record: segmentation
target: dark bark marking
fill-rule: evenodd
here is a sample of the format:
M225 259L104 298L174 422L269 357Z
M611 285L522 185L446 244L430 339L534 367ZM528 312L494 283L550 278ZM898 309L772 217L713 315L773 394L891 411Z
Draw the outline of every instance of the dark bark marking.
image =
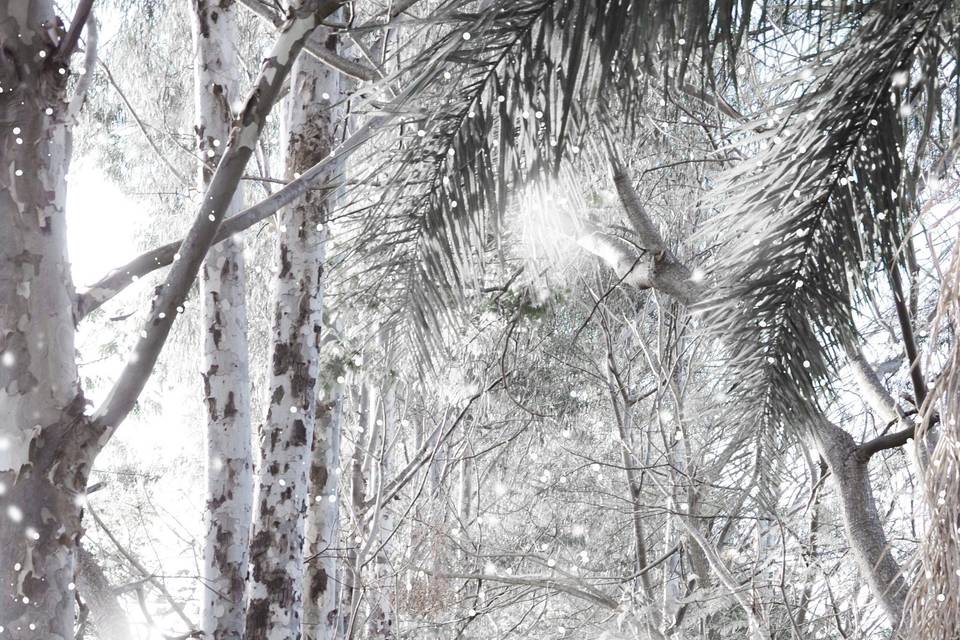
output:
M273 374L278 377L284 375L295 362L295 351L286 342L275 342L273 358Z
M286 243L281 243L280 250L280 268L279 278L284 278L288 276L292 268L292 266L289 255L289 249Z
M326 466L317 464L319 465L312 465L310 472L310 484L312 488L318 491L326 487L329 474Z
M306 445L307 439L307 431L303 419L297 419L293 422L291 435L289 444L292 446L297 447Z
M216 398L213 396L210 381L211 377L215 376L218 369L217 365L211 365L206 373L201 373L204 387L204 399L207 405L208 416L212 420L217 420L217 405Z
M208 15L206 9L207 4L206 0L195 0L194 5L194 11L198 18L200 35L204 38L209 38L210 34L210 26L208 20Z
M12 366L0 365L0 387L10 393L12 383L16 382L16 393L21 394L27 394L36 388L39 382L30 370L31 360L30 351L27 344L27 336L26 332L13 331L0 338L0 353L10 352L14 359Z
M320 567L318 571L312 575L309 587L309 596L311 600L316 600L318 597L326 592L328 583L328 577L324 568Z
M268 618L270 602L268 598L258 598L251 600L248 606L248 625L247 632L250 639L265 637L264 631L268 622Z
M224 407L223 412L223 417L229 419L235 417L238 411L235 402L235 396L233 391L229 391L227 397L227 401Z

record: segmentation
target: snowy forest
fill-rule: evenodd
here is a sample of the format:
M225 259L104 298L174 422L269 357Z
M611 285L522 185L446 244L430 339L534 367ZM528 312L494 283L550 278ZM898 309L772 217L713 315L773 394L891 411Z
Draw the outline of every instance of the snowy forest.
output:
M76 640L672 640L957 639L960 632L960 2L943 0L0 0L0 639Z

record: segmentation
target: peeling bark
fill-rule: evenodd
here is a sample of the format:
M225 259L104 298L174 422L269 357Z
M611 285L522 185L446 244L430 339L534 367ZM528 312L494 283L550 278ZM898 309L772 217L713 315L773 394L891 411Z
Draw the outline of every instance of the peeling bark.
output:
M320 340L323 304L323 265L325 258L328 214L335 205L335 192L311 191L281 213L278 247L279 268L276 284L271 371L269 379L270 401L266 419L260 430L261 461L250 554L251 570L248 579L249 604L246 619L246 637L250 640L300 638L303 619L304 535L308 493L308 476L317 410ZM287 179L305 170L329 155L334 146L337 111L333 108L340 94L338 75L311 57L301 56L293 68L287 132ZM336 50L337 39L321 28L311 35L310 41ZM326 182L333 182L338 176L331 170Z
M252 507L252 461L244 271L242 242L231 238L211 248L201 268L200 280L205 342L203 358L204 397L207 408L207 503L205 513L202 628L207 637L216 640L243 638L244 591ZM236 55L237 23L236 8L232 0L196 0L192 2L198 147L207 164L201 167L198 183L204 192L213 174L207 166L216 166L229 138L233 117L229 103L239 92L239 62ZM231 216L242 208L242 196L235 194L224 215Z
M51 0L0 0L0 156L6 170L0 172L0 470L0 589L0 623L7 638L72 638L75 606L74 565L87 476L94 459L132 409L149 376L205 254L212 243L262 127L290 67L308 35L341 2L309 0L292 9L244 107L220 164L205 194L204 204L179 251L180 256L154 301L153 311L130 359L101 407L90 418L84 414L85 402L78 383L74 347L74 329L78 312L67 258L64 222L65 179L70 153L69 101L65 89L69 72L58 48L65 34Z
M209 249L215 242L226 211L230 205L247 163L252 156L267 118L302 47L323 19L338 9L343 2L336 0L304 0L289 8L288 19L283 25L268 57L264 58L261 70L231 131L229 142L204 194L202 206L181 245L171 270L152 302L152 312L133 350L133 357L128 361L116 382L92 418L93 426L89 439L98 447L103 447L132 409L150 375L182 305Z
M77 445L74 435L86 425L74 351L74 293L67 251L64 204L71 143L66 85L69 74L66 63L55 59L64 31L50 0L0 1L0 156L3 166L0 172L0 595L0 624L10 638L67 638L73 636L75 551L80 532L81 498L89 469L87 451Z

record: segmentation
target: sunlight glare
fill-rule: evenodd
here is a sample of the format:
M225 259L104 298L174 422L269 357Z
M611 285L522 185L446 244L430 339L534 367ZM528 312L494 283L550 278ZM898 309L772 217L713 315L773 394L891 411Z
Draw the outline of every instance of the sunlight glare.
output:
M121 191L119 187L98 168L80 158L70 170L66 206L69 250L74 281L80 289L95 282L110 270L125 263L137 255L137 245L134 240L136 213L141 207Z

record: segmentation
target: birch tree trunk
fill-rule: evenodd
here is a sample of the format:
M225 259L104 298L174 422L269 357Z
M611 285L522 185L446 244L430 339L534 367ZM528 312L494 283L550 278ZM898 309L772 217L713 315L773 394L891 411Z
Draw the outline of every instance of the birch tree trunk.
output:
M0 0L0 161L3 165L0 175L0 597L0 623L7 638L64 638L73 637L75 553L80 533L81 502L89 470L84 449L76 447L72 432L85 426L83 398L78 381L74 347L74 291L68 259L64 204L71 143L65 90L69 72L59 49L65 35L50 0Z
M323 396L319 404L313 442L310 476L310 499L308 503L305 552L306 572L305 582L307 595L305 601L302 633L305 640L331 640L336 637L337 623L337 556L336 543L339 520L339 466L343 403L343 386L340 381L343 373L339 367L326 367L324 371Z
M248 354L242 243L232 237L211 248L202 266L200 279L204 329L203 379L207 418L207 501L205 513L202 628L207 637L215 640L240 639L243 635L244 588L253 496ZM200 168L200 192L204 192L228 139L233 118L230 105L239 92L239 62L236 55L237 27L237 8L231 0L192 0L198 147L206 164ZM228 217L242 209L242 197L236 192L226 211Z
M150 375L183 301L214 238L267 116L303 42L316 26L342 3L332 0L308 0L292 8L245 104L196 217L163 286L158 287L150 315L128 361L101 405L88 418L78 380L73 335L79 312L67 258L64 208L67 167L70 155L70 117L66 100L67 64L93 3L82 1L66 34L50 0L0 0L0 157L5 166L0 175L0 513L0 585L0 623L7 638L73 638L75 600L74 567L87 479L93 460L133 408Z
M279 269L276 282L269 408L260 432L261 454L258 495L250 551L249 602L246 620L246 632L248 640L299 638L303 619L303 558L308 476L317 410L320 339L323 303L323 268L326 246L326 222L335 203L332 191L320 189L311 191L281 213L278 247ZM336 124L334 102L339 94L339 75L309 56L299 57L293 67L287 131L287 180L328 156L334 145ZM321 28L309 36L313 44L336 51L337 39ZM327 182L337 179L332 171Z

